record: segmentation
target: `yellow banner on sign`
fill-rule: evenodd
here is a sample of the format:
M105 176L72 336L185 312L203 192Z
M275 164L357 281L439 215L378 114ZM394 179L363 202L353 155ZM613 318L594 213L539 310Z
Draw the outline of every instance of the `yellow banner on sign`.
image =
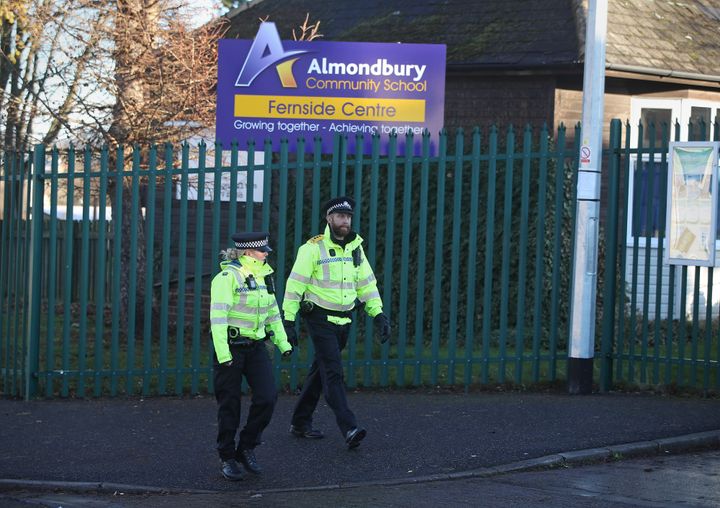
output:
M278 96L262 95L235 95L234 104L234 117L299 119L353 120L360 121L415 122L425 122L425 100L412 99L316 97Z

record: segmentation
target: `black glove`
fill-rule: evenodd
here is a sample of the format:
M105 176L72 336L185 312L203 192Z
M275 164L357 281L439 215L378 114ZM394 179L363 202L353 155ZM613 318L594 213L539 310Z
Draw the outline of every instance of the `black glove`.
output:
M282 357L287 357L291 356L294 350L293 348L292 348L282 353Z
M288 342L295 348L298 347L298 338L297 333L295 327L295 321L283 320L283 324L287 337Z
M383 343L387 342L390 336L390 324L389 319L384 313L380 313L374 317L374 321L373 322L376 332L380 339L380 342Z

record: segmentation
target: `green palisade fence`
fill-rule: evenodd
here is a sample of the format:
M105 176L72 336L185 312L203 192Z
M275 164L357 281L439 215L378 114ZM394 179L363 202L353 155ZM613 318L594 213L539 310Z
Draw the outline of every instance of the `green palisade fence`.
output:
M601 388L608 389L616 382L638 385L691 387L706 393L717 392L720 387L720 355L718 323L719 290L713 268L670 265L664 263L668 155L671 127L676 141L699 141L720 140L720 122L717 118L711 126L702 122L686 125L622 125L617 119L611 123L610 149L607 154L609 185L606 212L606 245L617 245L616 249L606 249L607 266L615 267L614 277L605 276L604 299L601 346Z
M356 318L344 357L348 387L422 386L509 383L519 385L563 380L566 366L577 145L561 126L555 133L543 128L471 130L441 135L432 157L429 136L422 139L422 155L406 155L402 146L413 140L392 138L386 156L375 138L367 154L359 138L350 154L346 137L337 136L333 154L321 154L319 140L300 140L292 152L284 141L276 153L269 144L232 149L221 154L214 146L164 146L60 150L37 145L32 153L3 153L0 270L0 388L5 396L46 397L188 394L211 392L212 348L208 324L209 282L218 269L218 251L228 246L232 231L264 228L271 232L279 301L299 245L321 231L320 203L334 195L348 194L358 201L353 226L363 237L393 329L391 342L382 346L373 338L372 321L363 315ZM666 325L646 311L654 287L647 268L663 258L639 239L628 242L625 219L632 159L646 147L632 148L619 122L614 122L605 168L609 180L600 246L597 367L602 390L622 382L718 387L717 327L710 311L703 307ZM291 390L301 383L312 359L312 346L301 327L301 349L288 360L273 352L277 386ZM694 286L670 293L672 298L704 290L696 276ZM686 269L669 268L673 285L685 280ZM638 292L645 296L639 311L632 307ZM687 339L678 340L677 329L687 330Z

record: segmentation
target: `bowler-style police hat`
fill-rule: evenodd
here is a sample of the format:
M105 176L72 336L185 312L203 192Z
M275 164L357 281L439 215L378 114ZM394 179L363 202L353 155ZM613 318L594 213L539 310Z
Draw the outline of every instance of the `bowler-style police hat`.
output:
M331 213L346 213L351 215L354 213L355 201L351 198L346 196L342 196L331 199L325 203L324 207L323 205L324 217Z
M235 247L239 249L250 249L265 252L271 252L272 250L269 245L269 233L265 232L245 232L243 233L235 233L231 237L235 244Z

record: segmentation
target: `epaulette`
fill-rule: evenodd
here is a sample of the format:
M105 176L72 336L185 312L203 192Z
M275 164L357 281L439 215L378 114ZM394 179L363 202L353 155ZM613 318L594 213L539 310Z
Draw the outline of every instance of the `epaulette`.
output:
M324 236L322 233L311 238L306 242L309 243L318 243L322 240Z

